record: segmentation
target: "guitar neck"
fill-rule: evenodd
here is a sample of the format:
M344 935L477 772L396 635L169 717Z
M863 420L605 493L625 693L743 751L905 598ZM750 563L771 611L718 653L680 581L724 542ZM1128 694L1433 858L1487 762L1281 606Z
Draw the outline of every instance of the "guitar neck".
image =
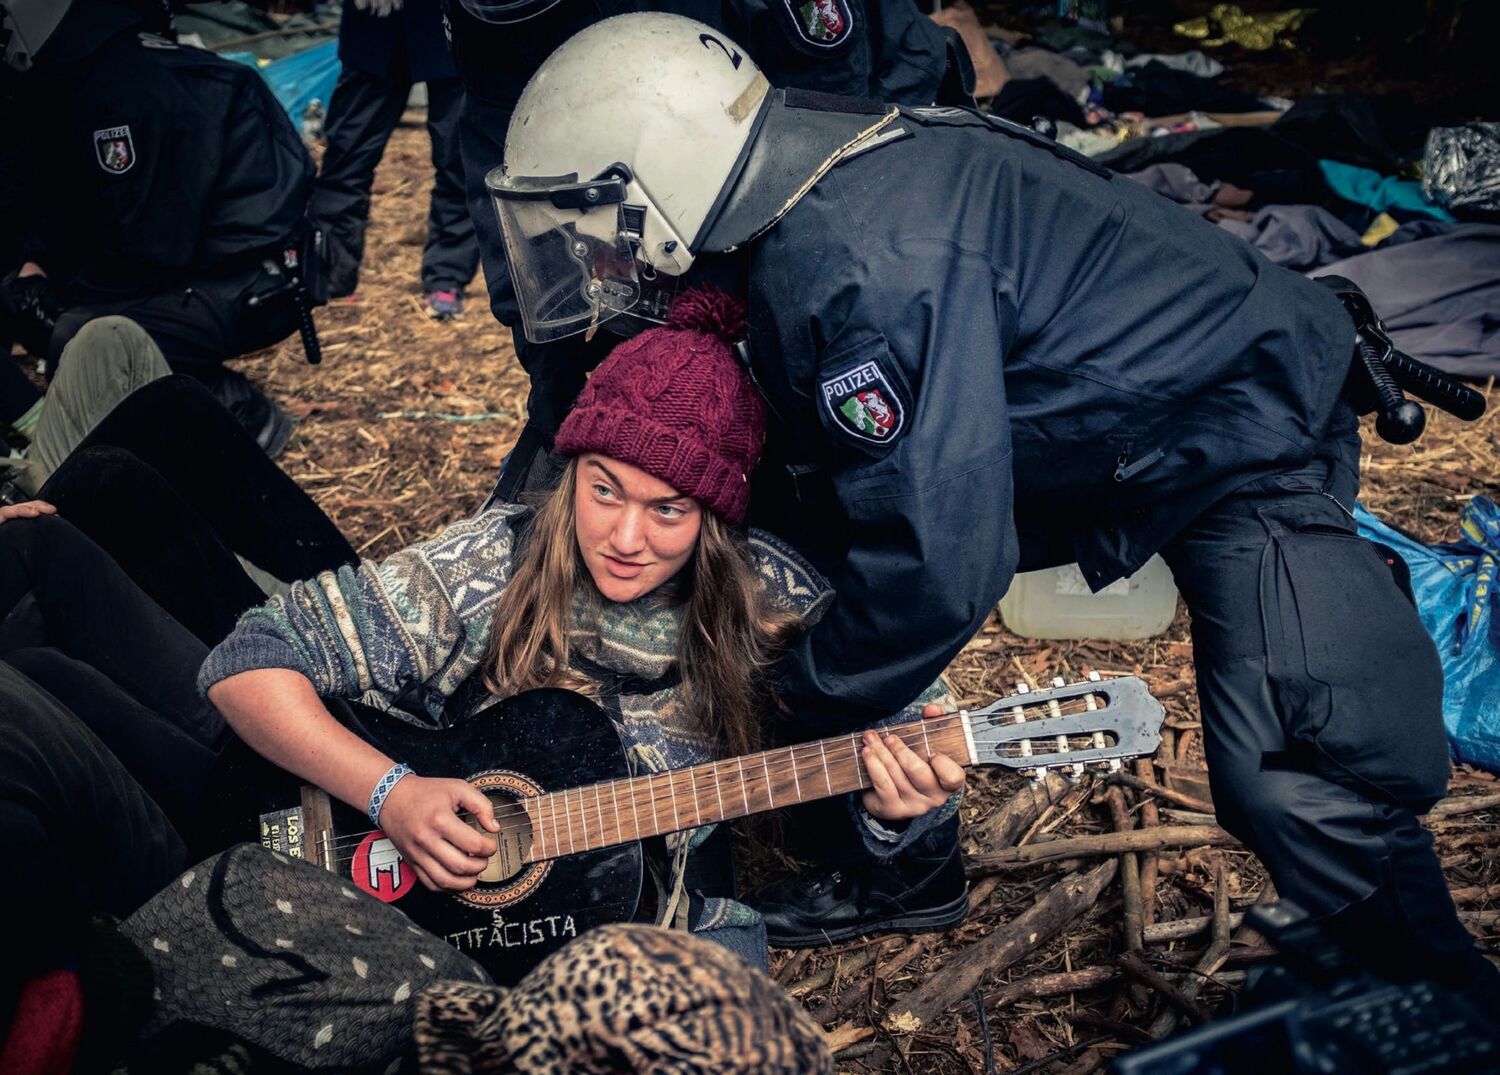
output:
M860 756L861 733L854 733L681 769L556 791L522 800L531 823L532 843L526 861L538 861L688 829L868 788L872 782ZM924 758L941 752L967 767L977 759L966 713L955 713L886 728Z

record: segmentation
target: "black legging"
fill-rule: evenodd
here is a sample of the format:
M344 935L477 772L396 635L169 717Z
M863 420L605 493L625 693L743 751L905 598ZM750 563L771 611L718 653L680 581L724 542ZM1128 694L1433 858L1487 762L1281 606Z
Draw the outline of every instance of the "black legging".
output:
M93 669L106 682L207 748L214 746L223 735L224 722L196 690L196 674L208 652L208 646L164 611L97 545L60 516L43 516L0 524L0 637L0 658L28 650L51 649ZM60 666L50 663L32 669L50 692L83 689L69 684ZM102 738L111 739L104 728L94 728ZM56 682L46 669L58 671Z
M272 463L222 406L192 379L175 375L144 386L111 411L50 478L39 494L104 549L165 610L209 646L226 637L240 613L264 600L264 594L241 568L236 553L283 581L302 579L356 560L355 552L335 526L293 480Z

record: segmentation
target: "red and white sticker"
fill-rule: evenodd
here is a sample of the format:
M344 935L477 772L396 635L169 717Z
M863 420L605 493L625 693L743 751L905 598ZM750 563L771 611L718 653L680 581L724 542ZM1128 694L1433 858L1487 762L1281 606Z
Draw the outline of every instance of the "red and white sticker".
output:
M406 865L400 853L390 839L379 829L365 836L354 853L351 869L351 878L356 886L384 902L394 902L408 893L416 883L416 871Z

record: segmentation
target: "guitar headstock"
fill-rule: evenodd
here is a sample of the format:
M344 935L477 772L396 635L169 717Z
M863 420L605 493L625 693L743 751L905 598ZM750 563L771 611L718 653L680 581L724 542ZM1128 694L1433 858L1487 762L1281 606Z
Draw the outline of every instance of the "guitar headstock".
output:
M1087 680L1069 684L1055 678L1051 687L1032 690L1019 683L1017 693L967 713L978 765L997 765L1041 775L1050 768L1069 768L1078 773L1091 766L1119 769L1121 760L1152 754L1159 744L1165 709L1150 693L1143 679L1133 676L1104 679L1092 672Z

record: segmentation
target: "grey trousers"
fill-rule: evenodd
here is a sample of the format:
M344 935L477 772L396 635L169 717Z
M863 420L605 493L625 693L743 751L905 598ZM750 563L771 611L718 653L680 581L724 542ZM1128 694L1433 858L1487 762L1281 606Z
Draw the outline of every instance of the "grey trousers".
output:
M160 348L138 324L123 316L106 316L88 322L67 344L45 398L35 434L25 456L26 464L15 481L23 490L34 495L66 457L117 404L141 386L171 374Z

